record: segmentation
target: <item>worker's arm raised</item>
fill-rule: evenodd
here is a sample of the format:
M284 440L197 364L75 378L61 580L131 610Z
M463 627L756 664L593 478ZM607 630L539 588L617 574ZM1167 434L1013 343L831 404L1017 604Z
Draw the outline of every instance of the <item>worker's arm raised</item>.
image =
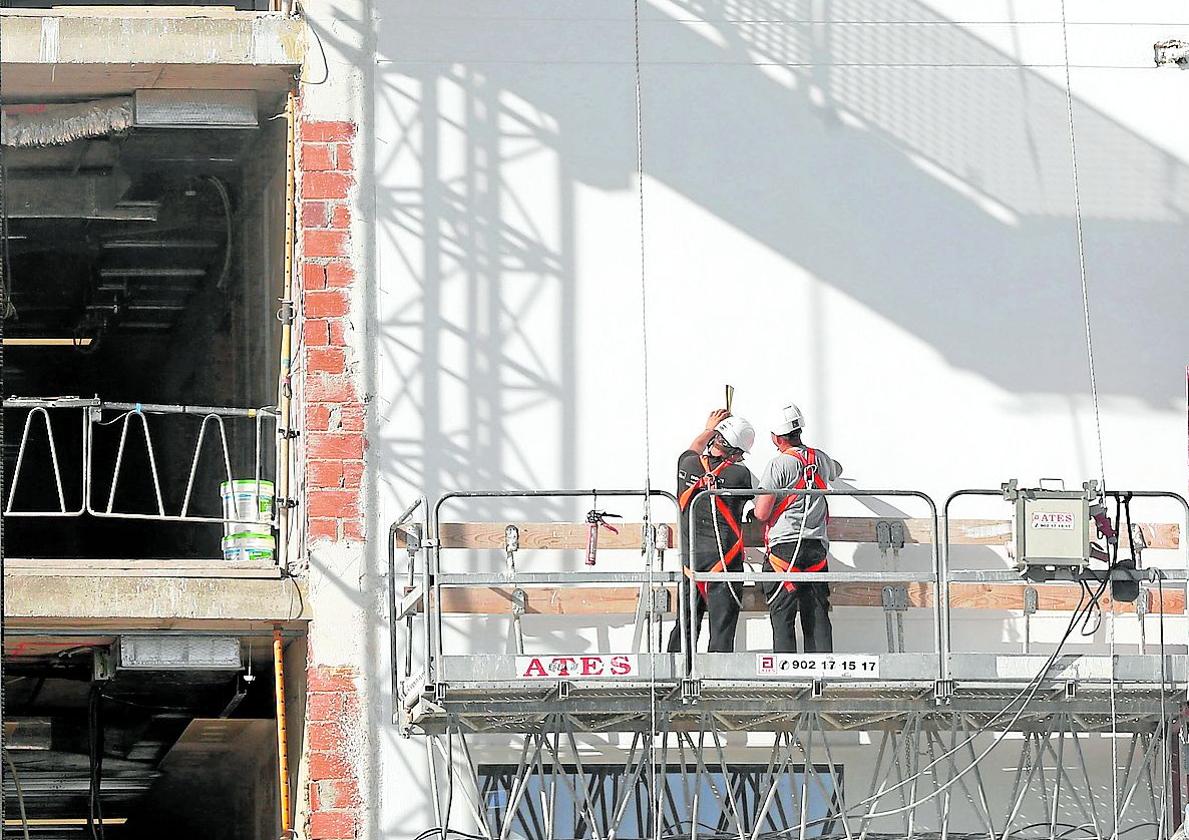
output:
M704 452L707 445L715 433L715 427L726 418L730 416L730 413L724 409L716 409L710 413L707 420L705 429L697 436L693 440L687 449L699 454Z

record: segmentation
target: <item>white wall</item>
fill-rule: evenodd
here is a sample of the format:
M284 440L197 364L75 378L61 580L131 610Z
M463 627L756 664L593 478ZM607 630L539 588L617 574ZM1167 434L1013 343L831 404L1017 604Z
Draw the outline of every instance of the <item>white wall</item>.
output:
M942 498L953 489L1057 475L1074 484L1100 474L1088 382L1074 211L1060 1L653 0L641 4L647 264L648 423L645 417L631 2L377 0L374 126L376 296L368 350L375 367L371 465L378 497L375 535L417 494L459 490L643 485L647 455L654 485L669 488L675 458L720 398L724 381L736 385L736 410L761 426L788 400L806 409L809 440L840 459L855 486L918 488ZM1068 35L1087 268L1107 479L1111 486L1181 490L1186 486L1184 275L1189 262L1189 75L1151 67L1152 42L1189 34L1184 3L1070 0ZM413 784L386 785L378 830L403 837L430 823ZM419 774L422 757L385 730L382 777ZM583 502L532 510L528 505L474 506L471 515L576 514ZM1009 617L992 632L1015 644L1019 626ZM750 461L757 472L774 450L762 438ZM373 667L382 684L388 665L379 644ZM1156 508L1148 518L1171 519L1173 510ZM763 644L761 620L748 644Z

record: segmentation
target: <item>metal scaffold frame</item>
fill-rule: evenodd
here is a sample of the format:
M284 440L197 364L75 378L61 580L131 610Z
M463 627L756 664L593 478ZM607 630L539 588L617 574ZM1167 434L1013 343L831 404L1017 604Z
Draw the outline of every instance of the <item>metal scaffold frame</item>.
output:
M683 651L660 652L658 624L683 573L694 583L708 574L663 568L668 535L646 520L639 531L643 571L519 571L517 525L505 528L506 568L494 573L444 571L442 505L456 498L591 497L592 491L446 494L431 507L420 498L391 526L389 539L393 720L405 736L424 736L437 829L444 836L563 838L872 838L1168 838L1181 823L1185 782L1179 768L1189 664L1183 641L1170 653L1164 634L1164 607L1170 590L1184 592L1189 573L1167 568L1107 569L1095 593L1084 587L1063 639L1051 652L987 653L953 650L950 634L951 584L1019 585L1020 574L1009 569L950 569L950 505L964 495L1002 495L1002 491L961 490L947 498L941 519L930 496L914 491L806 490L808 496L913 496L929 506L930 571L798 573L796 580L879 585L888 622L888 652L864 656L878 661L878 675L759 676L756 653L692 654L692 610L678 609ZM639 587L629 674L588 679L574 673L542 680L522 679L524 590L596 584ZM1063 644L1113 579L1139 583L1144 608L1134 610L1142 627L1157 593L1159 649L1106 655L1065 653ZM453 654L443 648L446 592L504 592L514 654ZM894 588L907 583L931 587L934 637L932 651L905 653ZM786 574L715 573L715 581L784 581ZM1115 496L1174 499L1189 522L1189 504L1178 494L1138 491ZM489 756L509 758L513 748L520 754L496 782ZM1110 743L1113 759L1105 765L1093 757L1094 737ZM410 558L399 587L396 559L402 545ZM767 763L740 771L761 745ZM598 491L597 496L643 497L645 491ZM617 757L615 772L604 779L607 752ZM707 806L715 814L711 825L700 824ZM746 494L757 491L715 491L704 496ZM501 549L489 541L471 548ZM1177 547L1188 557L1182 531Z
M2 406L7 410L27 409L15 466L4 503L4 516L16 518L70 518L86 516L103 518L198 523L223 523L237 520L192 514L191 507L203 445L210 427L220 447L218 452L227 482L235 479L226 428L228 420L248 420L254 424L253 481L273 481L264 474L266 435L277 440L276 425L280 414L273 408L240 408L111 402L98 399L61 398L41 399L15 397L5 399ZM198 416L201 420L188 469L185 493L177 513L167 512L161 486L159 463L148 418L155 416ZM58 509L17 509L17 495L34 426L43 426L50 456L51 476L58 503ZM144 443L155 510L151 512L118 511L114 508L129 444L129 430L134 427L139 430ZM80 485L78 506L68 508L59 457L55 428L49 412L79 410L81 418ZM98 470L96 460L95 427L120 423L120 435L105 502L94 499ZM120 412L113 420L103 420L104 411ZM270 526L276 527L277 513L284 505L276 505ZM266 423L272 423L274 431L267 433L263 430Z

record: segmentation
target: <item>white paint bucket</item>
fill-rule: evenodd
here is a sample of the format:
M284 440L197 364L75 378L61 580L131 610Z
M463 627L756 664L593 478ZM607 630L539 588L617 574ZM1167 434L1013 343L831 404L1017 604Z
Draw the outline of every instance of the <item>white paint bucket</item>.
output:
M274 485L270 480L240 479L220 483L223 511L223 518L230 521L224 523L224 535L229 536L244 532L262 532L258 525L271 523L273 517L275 493Z
M226 536L222 540L222 548L224 560L232 562L258 561L272 562L275 556L275 540L271 534L252 532L242 532Z

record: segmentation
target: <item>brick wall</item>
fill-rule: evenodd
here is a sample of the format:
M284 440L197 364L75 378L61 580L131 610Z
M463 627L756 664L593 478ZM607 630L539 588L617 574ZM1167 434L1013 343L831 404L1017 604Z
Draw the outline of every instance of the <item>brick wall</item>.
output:
M308 753L309 801L307 831L303 834L311 840L353 840L357 837L361 820L358 763L360 711L356 669L340 667L310 666L307 671L306 745Z
M356 275L350 257L350 198L355 181L353 147L356 131L352 122L303 121L299 132L301 284L303 293L301 345L304 380L304 441L306 476L307 541L364 539L359 496L365 446L364 425L365 408L353 376L351 353L346 341L350 330L350 296Z
M351 257L351 203L355 181L353 146L357 129L349 122L303 120L300 124L298 156L298 214L302 321L295 357L301 377L302 445L305 481L304 508L307 546L364 539L360 498L365 446L365 408L355 376L355 361L351 348L351 296L357 275ZM306 756L308 773L308 800L302 835L313 840L354 840L361 832L360 774L362 722L357 669L318 664L311 645L307 670Z

